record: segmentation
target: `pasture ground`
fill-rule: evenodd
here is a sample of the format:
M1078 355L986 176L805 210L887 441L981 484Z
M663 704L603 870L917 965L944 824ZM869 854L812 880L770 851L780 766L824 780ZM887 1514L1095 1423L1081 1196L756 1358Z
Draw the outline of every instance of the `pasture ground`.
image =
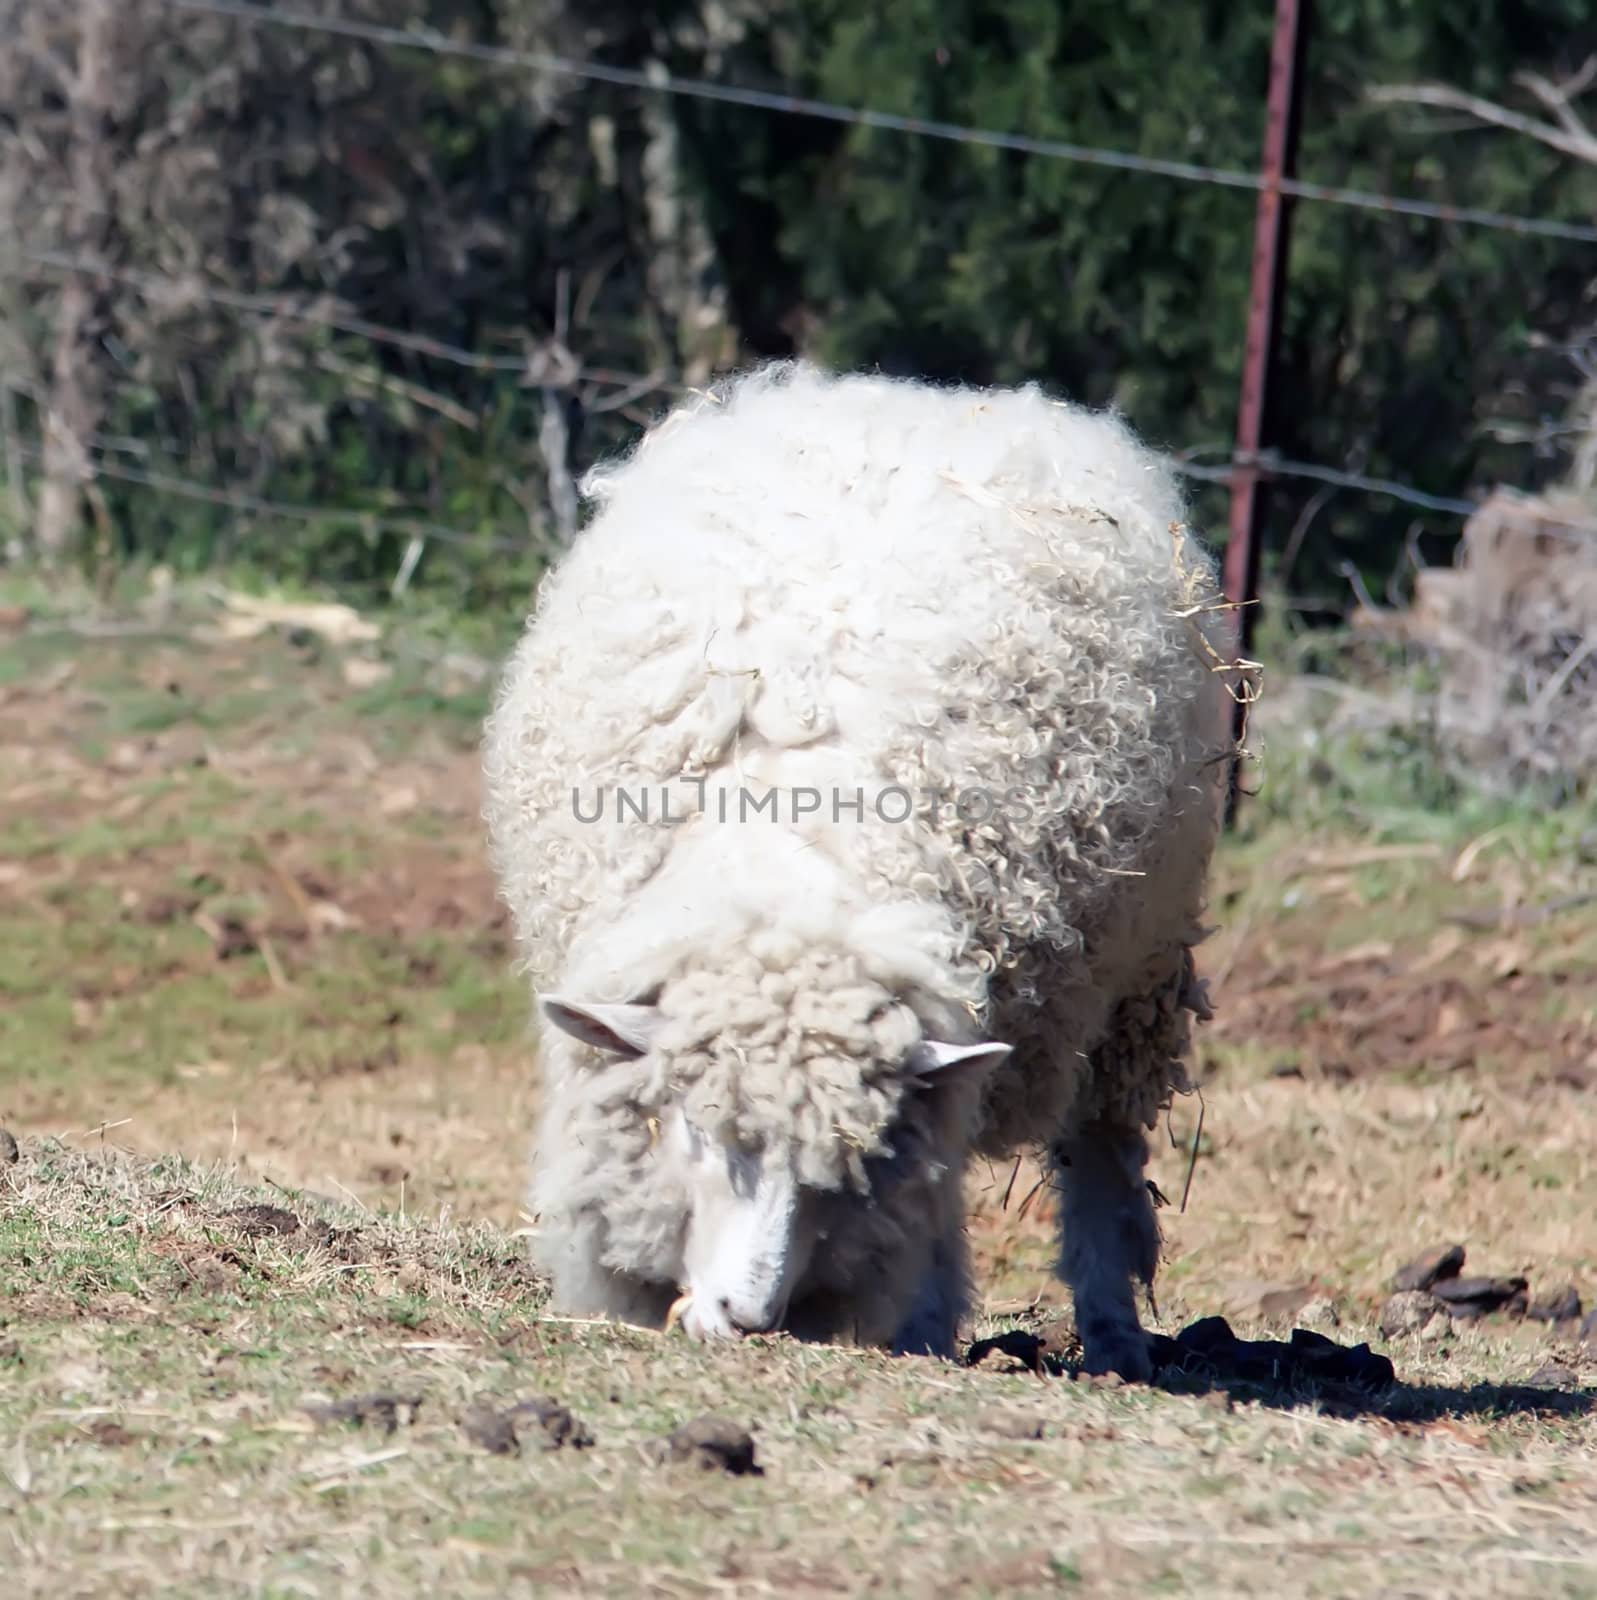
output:
M1180 1209L1199 1102L1179 1100L1155 1146L1168 1252L1152 1324L1168 1332L1218 1312L1241 1332L1280 1336L1296 1320L1389 1354L1400 1384L1378 1396L1263 1382L1127 1390L1032 1374L1000 1354L974 1369L758 1340L730 1350L547 1318L524 1262L519 1187L532 1106L523 996L482 856L474 743L488 688L475 661L423 637L343 647L180 601L84 630L29 595L33 616L0 610L0 1115L23 1148L0 1172L0 1572L17 1595L790 1594L1597 1594L1597 1362L1535 1323L1495 1317L1386 1341L1375 1323L1395 1268L1428 1246L1465 1243L1468 1267L1597 1296L1597 1048L1592 843L1569 818L1397 827L1359 816L1311 830L1264 822L1222 852L1205 965L1221 1015L1200 1034L1203 1127L1185 1212ZM1051 1323L1049 1196L1027 1167L973 1173L971 1232L987 1297L974 1333ZM705 1411L751 1428L762 1476L662 1463L654 1442ZM545 1450L548 1430L522 1416L519 1446L477 1409L547 1395L570 1408L594 1442Z

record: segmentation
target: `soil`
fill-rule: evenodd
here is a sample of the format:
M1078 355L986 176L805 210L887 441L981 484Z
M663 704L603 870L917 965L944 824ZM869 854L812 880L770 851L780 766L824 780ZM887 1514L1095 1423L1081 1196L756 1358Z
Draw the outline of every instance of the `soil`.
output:
M390 1208L448 1209L516 1229L536 1090L523 1039L526 999L514 974L509 926L483 851L476 724L465 717L446 730L395 705L373 712L334 672L270 640L225 644L86 641L0 686L0 812L29 845L0 859L0 913L7 928L67 937L87 893L117 906L129 938L58 974L70 997L59 1033L35 1042L50 1070L20 1075L0 1091L0 1113L18 1133L49 1133L230 1162L283 1188ZM1452 884L1444 857L1414 890L1437 903L1413 937L1349 938L1376 919L1351 869L1320 874L1326 915L1257 914L1237 902L1262 875L1221 855L1214 898L1222 931L1203 953L1218 1013L1199 1033L1200 1081L1249 1087L1263 1077L1335 1093L1360 1085L1488 1079L1500 1095L1584 1094L1597 1080L1597 1037L1579 963L1547 958L1585 919L1553 916L1531 929L1470 929L1447 919L1481 890ZM1052 1192L1028 1162L973 1177L970 1239L994 1312L1010 1288L1044 1306L1063 1298L1049 1278ZM208 1037L146 1051L114 1081L72 1064L118 1031L129 1006L179 1012L193 983L215 981L261 1036L234 1046ZM248 1239L288 1232L302 1225L288 1206L256 1206L218 1223ZM1290 1316L1308 1300L1307 1273L1285 1263L1284 1282L1263 1314ZM231 785L214 841L198 827L203 786L219 774ZM1187 1161L1178 1153L1162 1169L1167 1219L1184 1208ZM84 862L82 834L103 824L127 838ZM172 724L142 733L124 724L161 717L168 702L182 712ZM235 719L215 710L225 695L255 696ZM225 1272L225 1255L195 1270ZM1530 883L1520 900L1547 899ZM0 1132L0 1164L13 1156Z

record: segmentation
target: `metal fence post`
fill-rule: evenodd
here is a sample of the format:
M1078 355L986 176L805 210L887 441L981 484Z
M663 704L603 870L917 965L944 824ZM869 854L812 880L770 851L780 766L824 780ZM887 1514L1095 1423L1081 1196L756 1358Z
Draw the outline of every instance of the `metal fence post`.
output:
M1299 84L1305 51L1310 0L1276 0L1259 198L1256 213L1247 326L1232 475L1229 536L1224 555L1224 588L1231 605L1236 655L1248 655L1254 628L1260 559L1261 492L1259 454L1264 447L1270 384L1277 363L1280 307L1286 278L1290 197L1283 195L1279 184L1294 175L1300 120ZM1239 798L1239 764L1234 766L1226 807L1228 821L1234 820ZM1246 707L1236 706L1235 735L1240 741L1245 728Z

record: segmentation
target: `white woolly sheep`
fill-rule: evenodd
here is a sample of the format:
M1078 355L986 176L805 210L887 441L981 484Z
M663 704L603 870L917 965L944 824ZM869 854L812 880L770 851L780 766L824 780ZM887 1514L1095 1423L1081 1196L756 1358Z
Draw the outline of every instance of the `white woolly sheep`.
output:
M715 1336L776 1329L949 1356L969 1302L962 1183L970 1159L1037 1149L1055 1176L1062 1234L1059 1271L1072 1290L1087 1369L1148 1377L1135 1284L1151 1285L1159 1250L1143 1133L1181 1088L1191 1015L1209 1015L1192 963L1230 743L1212 606L1213 562L1186 530L1173 474L1118 420L1022 391L953 389L787 364L761 368L678 410L584 486L601 509L542 587L485 731L486 813L495 865L543 1016L541 1122L533 1166L534 1251L561 1308Z

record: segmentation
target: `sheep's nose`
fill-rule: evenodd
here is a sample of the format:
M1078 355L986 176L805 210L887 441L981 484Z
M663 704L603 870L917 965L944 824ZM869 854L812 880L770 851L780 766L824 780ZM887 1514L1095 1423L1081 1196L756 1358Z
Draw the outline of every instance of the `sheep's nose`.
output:
M765 1334L773 1331L780 1319L777 1311L757 1313L738 1312L727 1297L722 1297L719 1303L720 1309L732 1327L741 1334Z

